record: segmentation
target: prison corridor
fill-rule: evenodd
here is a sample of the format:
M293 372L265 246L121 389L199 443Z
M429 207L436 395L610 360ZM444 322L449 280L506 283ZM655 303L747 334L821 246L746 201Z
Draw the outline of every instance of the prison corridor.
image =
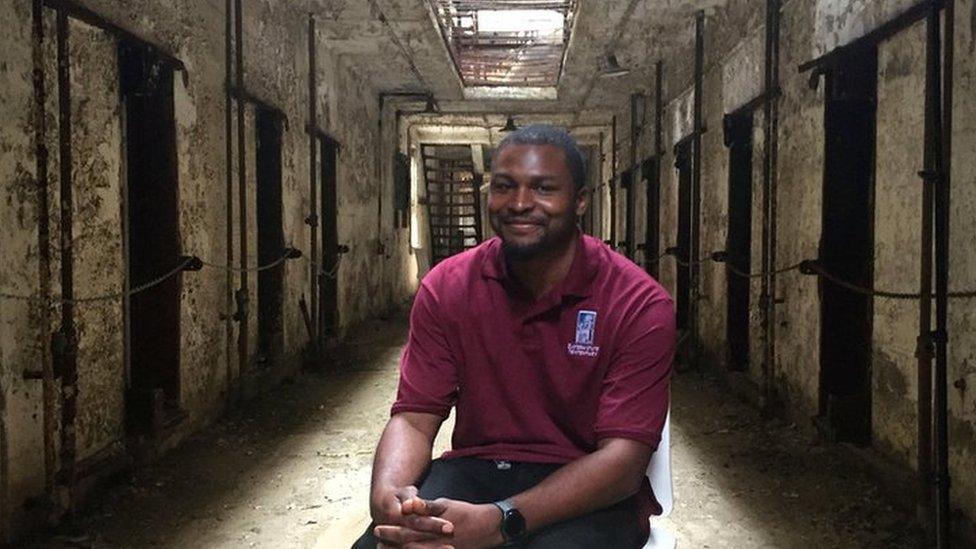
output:
M406 336L407 321L402 314L393 320L369 322L350 335L332 374L303 374L259 397L240 412L198 434L148 468L103 491L66 534L36 538L35 547L313 547L327 549L348 547L368 526L368 494L372 456L396 390L398 357ZM854 447L818 445L809 424L764 419L712 375L695 369L678 373L673 381L672 448L675 506L672 515L660 523L678 537L680 547L742 548L855 547L915 548L920 540L912 520L910 483L879 484L874 472L859 461ZM435 445L435 456L448 447L451 420L447 420Z

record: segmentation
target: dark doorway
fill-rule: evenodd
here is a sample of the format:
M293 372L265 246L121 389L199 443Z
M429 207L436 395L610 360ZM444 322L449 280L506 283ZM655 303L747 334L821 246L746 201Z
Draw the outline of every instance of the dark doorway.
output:
M338 289L337 278L340 253L338 240L337 185L339 143L327 137L320 140L321 179L322 253L322 268L319 275L320 308L319 315L320 337L324 340L336 336L338 328Z
M646 224L644 248L645 268L652 277L657 278L659 273L660 239L660 194L659 161L657 157L652 157L645 160L642 164L642 174L645 182L646 200Z
M144 284L170 271L179 264L181 252L178 219L178 179L172 69L146 48L123 42L119 47L119 68L124 117L128 243L128 272L131 287ZM181 276L177 275L151 288L131 296L128 308L129 338L129 388L126 407L128 433L135 435L154 433L177 415L179 399L180 311Z
M727 258L726 280L727 288L727 314L728 368L733 371L746 371L749 364L749 343L750 279L744 276L751 272L751 248L753 152L753 116L751 108L748 112L729 115L725 118L725 130L726 144L729 148L729 179L728 200L729 208L727 242L726 246Z
M692 183L692 142L689 138L675 146L676 167L678 172L678 225L677 230L676 269L677 274L676 287L676 325L679 330L688 330L690 326L691 286L691 232L692 228L691 209Z
M259 265L269 265L279 260L285 252L282 213L282 135L280 114L259 107L256 111L256 158L257 248ZM283 343L282 309L284 265L279 265L259 272L257 281L258 303L258 360L261 365L272 366L280 359Z
M854 51L832 68L827 77L825 120L825 162L822 228L819 257L822 267L836 276L863 287L873 287L874 218L873 213L875 165L877 74L877 51L871 47ZM873 311L871 298L839 287L821 278L820 405L821 426L835 440L869 445L871 433L871 381L872 323Z

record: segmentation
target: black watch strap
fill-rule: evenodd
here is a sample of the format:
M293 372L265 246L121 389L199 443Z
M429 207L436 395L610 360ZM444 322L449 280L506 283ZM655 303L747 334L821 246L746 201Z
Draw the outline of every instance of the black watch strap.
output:
M500 500L492 503L502 512L502 520L500 525L500 529L506 546L515 543L525 535L525 521L518 509L508 500Z

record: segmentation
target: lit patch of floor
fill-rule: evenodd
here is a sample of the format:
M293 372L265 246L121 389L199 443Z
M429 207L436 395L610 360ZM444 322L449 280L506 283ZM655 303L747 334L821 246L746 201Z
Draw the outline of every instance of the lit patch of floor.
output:
M406 322L402 320L373 323L354 332L336 375L305 375L247 405L245 412L201 433L161 460L156 466L111 489L83 512L79 522L86 535L59 544L74 547L348 547L368 524L367 501L372 453L395 393L397 360L406 335ZM709 377L687 372L676 380L673 390L673 453L676 503L674 513L665 523L679 538L679 547L916 547L918 542L907 505L893 505L843 448L814 445L796 426L761 420L754 410L739 403ZM447 447L450 428L447 424L437 441L439 451ZM58 539L41 537L35 546L59 547Z

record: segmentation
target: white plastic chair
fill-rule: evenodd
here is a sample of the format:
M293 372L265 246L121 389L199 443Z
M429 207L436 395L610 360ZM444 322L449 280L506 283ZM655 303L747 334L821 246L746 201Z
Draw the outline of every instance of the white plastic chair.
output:
M670 411L669 409L662 432L661 439L657 449L652 456L647 471L647 475L654 495L662 509L661 515L651 518L650 534L647 542L642 549L675 549L677 542L675 536L665 528L659 525L655 525L658 519L667 517L673 509L673 484L671 466L670 437Z

